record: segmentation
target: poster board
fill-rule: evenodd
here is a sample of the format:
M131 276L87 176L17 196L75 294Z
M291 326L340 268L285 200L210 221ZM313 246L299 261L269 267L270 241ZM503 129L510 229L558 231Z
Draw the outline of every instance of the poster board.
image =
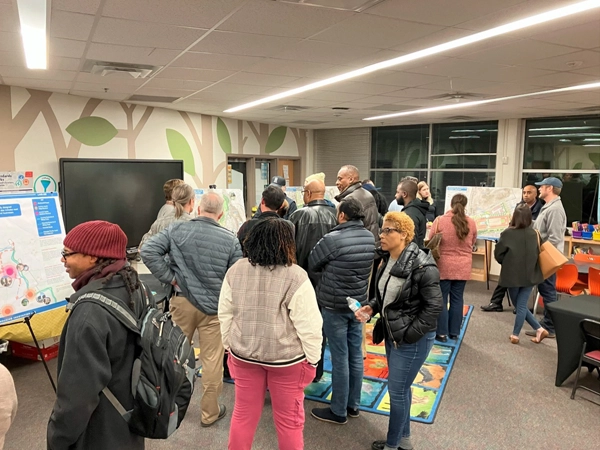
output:
M243 193L241 189L212 189L211 191L215 192L223 197L224 201L223 208L223 215L219 221L220 225L237 234L238 231L241 226L246 220L246 214L244 202ZM199 207L202 196L210 190L204 189L195 189L195 197L196 207Z
M466 196L468 200L466 211L467 215L474 219L477 226L478 238L482 239L487 238L498 238L501 232L507 228L510 222L515 207L522 199L522 193L520 188L491 187L478 187L448 186L446 190L445 203L446 207L446 211L450 210L450 204L453 196L460 193Z
M66 305L66 298L73 293L71 282L61 261L61 253L65 232L57 193L0 194L0 324L13 321L24 317L33 312L39 313Z
M29 192L33 191L34 184L33 179L33 171L20 172L10 171L8 172L0 172L0 193L17 192Z
M297 208L302 208L304 205L303 195L302 193L303 187L291 186L286 188L286 195L296 201ZM336 196L339 195L339 189L335 186L325 186L325 199L330 200L333 204L337 205L338 203L335 199Z

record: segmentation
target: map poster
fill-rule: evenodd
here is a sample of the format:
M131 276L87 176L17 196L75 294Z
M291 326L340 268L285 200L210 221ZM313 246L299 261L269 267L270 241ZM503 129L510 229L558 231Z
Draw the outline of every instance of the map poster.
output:
M22 318L33 312L37 313L66 305L66 298L73 293L70 280L61 261L61 252L65 235L63 222L57 194L26 194L0 195L0 324Z
M515 207L522 199L521 188L489 187L474 187L448 186L446 190L446 195L445 199L446 211L450 210L450 204L453 196L460 193L466 196L468 200L466 212L475 222L477 226L477 234L480 239L487 238L499 238L501 232L508 228Z
M212 189L211 191L215 192L223 197L224 201L223 208L223 215L219 221L220 225L237 234L238 231L241 226L246 220L246 214L242 189ZM199 205L202 197L209 190L199 189L195 189L196 199L196 210Z

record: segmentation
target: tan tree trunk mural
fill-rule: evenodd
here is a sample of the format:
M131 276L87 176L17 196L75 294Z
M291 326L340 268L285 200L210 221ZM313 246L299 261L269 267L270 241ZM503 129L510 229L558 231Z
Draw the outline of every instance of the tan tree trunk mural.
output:
M269 136L269 124L259 123L258 130L253 122L246 122L257 140L259 144L259 154L266 154L266 147Z
M136 159L136 141L140 133L148 121L155 108L147 106L138 124L134 126L134 122L133 115L134 111L138 105L134 104L129 105L120 101L120 105L126 115L127 129L118 131L117 137L125 138L127 141L128 159Z
M242 120L238 120L238 153L241 154L243 153L243 149L248 139L248 136L244 136L244 121Z
M216 183L217 176L226 167L226 161L222 162L214 169L214 140L212 122L212 116L205 115L201 115L202 140L187 111L186 112L180 111L180 114L187 126L191 134L201 159L202 163L202 174L201 178L196 172L193 176L194 181L199 188L208 188L209 185Z
M304 179L308 174L306 173L307 161L307 130L303 129L293 128L289 128L293 135L295 139L297 144L298 154L301 159L301 178Z

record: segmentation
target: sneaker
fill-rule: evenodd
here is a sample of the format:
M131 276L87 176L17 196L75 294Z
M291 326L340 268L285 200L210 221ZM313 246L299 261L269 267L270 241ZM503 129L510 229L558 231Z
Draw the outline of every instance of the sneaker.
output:
M531 336L536 337L537 333L535 330L529 330L524 333L528 336ZM555 338L556 336L554 332L548 332L548 336L544 337L547 338Z
M489 312L495 311L496 312L503 312L503 306L492 303L489 304L485 306L483 306L479 307L484 311Z
M384 449L386 446L386 440L377 440L373 442L371 448L373 450L384 450Z
M347 423L347 417L339 416L333 413L329 407L325 408L316 408L312 409L311 414L314 418L322 421L341 425Z
M357 408L352 408L348 407L347 410L347 416L352 418L356 418L359 417L359 409Z
M210 423L201 422L201 426L204 427L209 427L224 417L225 417L226 413L226 406L222 404L220 404L219 407L219 414L216 420Z

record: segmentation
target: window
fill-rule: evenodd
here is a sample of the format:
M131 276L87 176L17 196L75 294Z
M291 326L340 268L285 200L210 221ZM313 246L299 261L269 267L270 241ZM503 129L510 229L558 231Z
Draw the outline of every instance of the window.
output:
M600 116L595 116L540 119L534 119L526 121L525 149L523 163L523 182L539 181L548 176L555 176L563 181L561 198L567 214L568 226L574 221L580 221L586 223L598 223L598 176L600 168Z

